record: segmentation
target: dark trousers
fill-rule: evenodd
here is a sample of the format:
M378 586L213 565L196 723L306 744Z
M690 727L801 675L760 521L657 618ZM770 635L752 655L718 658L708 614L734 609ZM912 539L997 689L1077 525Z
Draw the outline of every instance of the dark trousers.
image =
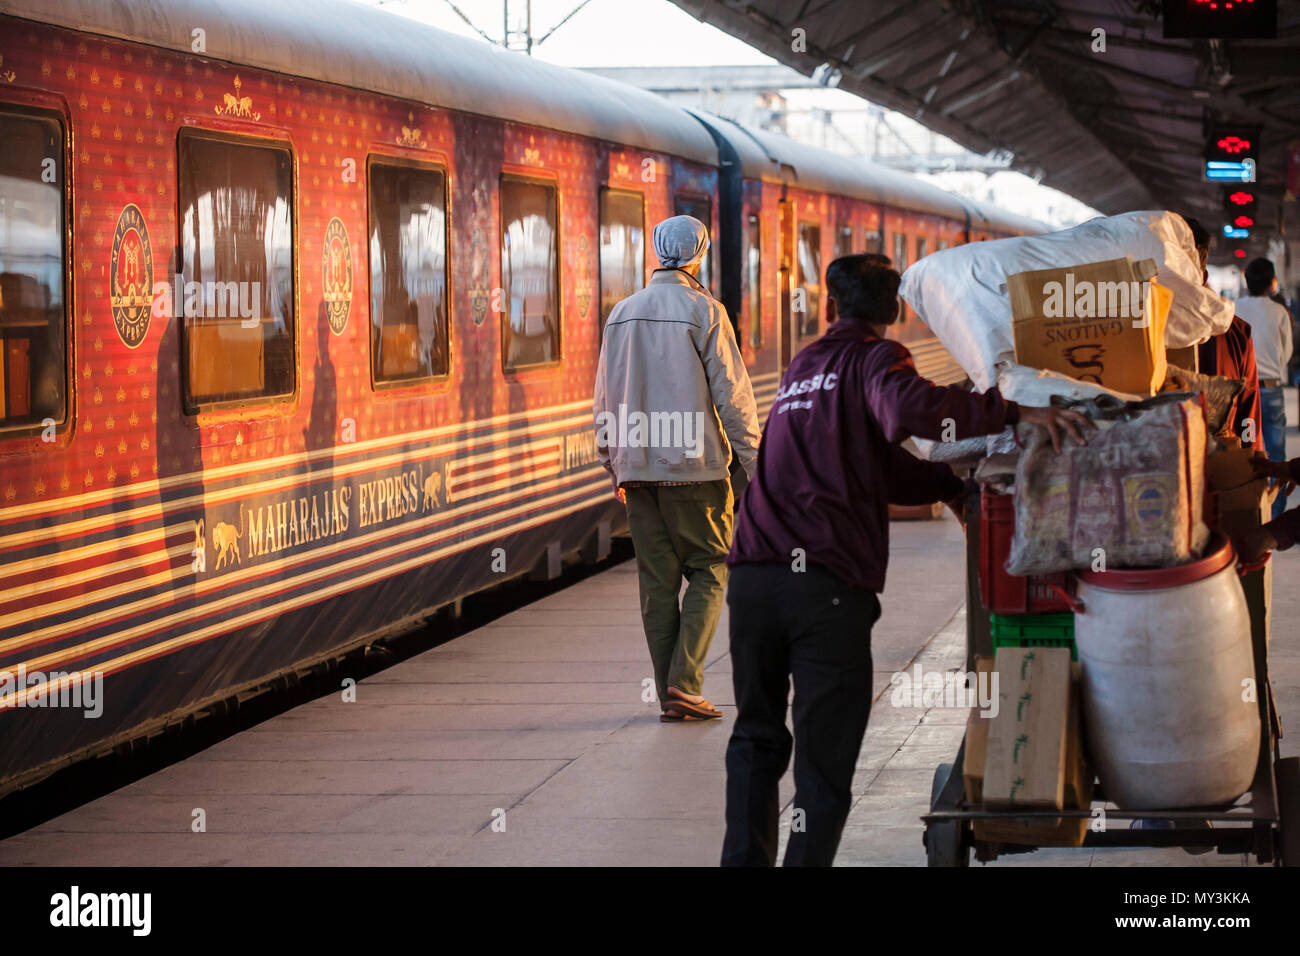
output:
M731 570L729 591L730 649L738 714L727 750L726 832L722 855L722 866L775 865L778 841L779 781L788 766L793 742L795 791L791 831L784 860L785 866L830 866L851 806L851 783L870 712L872 681L870 632L881 611L876 594L847 584L830 572L812 564L799 573L786 564L740 564ZM785 722L791 676L794 682L793 741Z

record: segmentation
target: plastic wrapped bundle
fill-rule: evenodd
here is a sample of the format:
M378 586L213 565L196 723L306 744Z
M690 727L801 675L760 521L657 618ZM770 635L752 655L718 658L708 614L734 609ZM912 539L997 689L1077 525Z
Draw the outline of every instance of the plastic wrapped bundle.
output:
M1084 447L1069 443L1058 455L1044 428L1034 425L1019 425L1026 446L1017 464L1014 491L1015 527L1007 569L1013 575L1044 574L1076 569L1167 567L1198 558L1209 534L1202 518L1207 434L1203 407L1198 396L1164 395L1138 403L1117 403L1104 397L1090 401L1090 417L1101 419Z
M1083 401L1101 396L1107 396L1120 402L1137 402L1142 397L1116 391L1053 372L1024 367L1012 362L1000 363L996 385L1004 398L1028 406L1047 406L1055 398ZM974 465L985 456L1015 454L1018 449L1013 430L1008 427L1004 432L987 436L979 436L951 442L938 442L918 438L914 440L919 456L928 460L945 462L954 465Z
M1191 347L1227 330L1233 315L1233 304L1204 287L1190 228L1179 214L1162 211L1140 211L1113 217L1099 217L1074 228L1040 236L1029 236L974 243L932 253L911 266L903 275L900 293L970 377L976 388L985 391L996 382L998 363L1014 359L1014 338L1007 275L1129 257L1136 261L1153 259L1157 268L1156 280L1172 292L1172 303L1165 331L1166 348Z

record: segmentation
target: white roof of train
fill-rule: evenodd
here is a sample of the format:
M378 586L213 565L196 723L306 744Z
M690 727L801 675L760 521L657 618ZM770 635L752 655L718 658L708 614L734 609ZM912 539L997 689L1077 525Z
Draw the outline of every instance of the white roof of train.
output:
M640 89L503 50L377 8L341 0L137 0L110 3L102 0L0 0L0 13L190 54L193 29L205 29L207 58L393 96L402 99L549 128L716 165L717 149L709 134L688 115L653 94Z
M965 214L956 196L905 174L880 167L866 161L827 152L774 133L755 129L705 113L693 111L703 121L716 128L736 147L744 177L782 183L872 202L883 202L921 212L928 212L961 220Z
M713 138L691 115L647 91L591 74L553 65L347 0L201 0L0 0L0 13L190 54L193 29L204 29L207 58L383 94L410 101L549 128L716 165L719 159ZM957 196L907 174L797 143L779 135L743 127L710 114L696 113L737 148L745 177L781 182L961 220L969 209L974 227L1019 232L1048 232L1044 224Z
M1050 231L1048 226L1035 220L1007 212L989 204L964 198L908 174L860 159L832 153L797 142L779 134L754 129L708 113L691 110L701 120L717 130L735 147L744 177L792 185L963 221L969 211L972 228L996 231L1039 233Z

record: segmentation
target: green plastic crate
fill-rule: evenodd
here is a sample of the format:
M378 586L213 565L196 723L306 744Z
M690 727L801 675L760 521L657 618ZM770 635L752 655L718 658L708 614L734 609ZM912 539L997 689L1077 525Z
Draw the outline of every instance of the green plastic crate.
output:
M990 630L994 649L1001 647L1068 647L1071 651L1072 660L1077 660L1077 651L1074 640L1074 615L1069 613L1010 615L990 614Z

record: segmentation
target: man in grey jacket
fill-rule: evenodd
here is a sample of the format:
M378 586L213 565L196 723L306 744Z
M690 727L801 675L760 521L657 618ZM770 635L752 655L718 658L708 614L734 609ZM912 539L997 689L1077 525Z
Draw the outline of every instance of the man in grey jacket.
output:
M642 616L663 720L704 719L722 716L702 694L703 664L723 605L733 522L733 477L738 494L755 470L761 434L751 384L726 310L696 278L709 243L706 226L690 216L675 216L657 224L652 235L660 265L645 288L616 304L605 325L595 385L594 408L599 455L625 505L638 566ZM688 588L678 602L683 576Z

